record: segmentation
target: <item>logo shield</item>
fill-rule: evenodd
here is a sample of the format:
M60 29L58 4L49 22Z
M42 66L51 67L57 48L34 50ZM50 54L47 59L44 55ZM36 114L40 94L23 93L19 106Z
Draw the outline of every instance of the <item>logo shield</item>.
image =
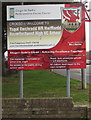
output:
M10 8L10 12L9 15L10 13L10 18L14 18L14 8Z
M80 27L81 21L81 7L77 7L79 8L64 8L62 11L62 24L63 28L70 32L74 32Z

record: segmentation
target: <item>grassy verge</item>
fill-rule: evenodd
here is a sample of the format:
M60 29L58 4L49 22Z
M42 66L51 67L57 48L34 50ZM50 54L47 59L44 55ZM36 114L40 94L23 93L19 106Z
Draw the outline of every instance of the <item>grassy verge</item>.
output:
M59 75L54 73L49 70L33 70L29 71L24 71L24 97L28 98L33 97L66 97L66 77ZM19 77L16 73L15 75L12 75L7 77L3 77L3 83L2 90L3 98L10 98L19 97ZM77 104L89 104L89 84L88 87L86 90L82 90L81 87L81 82L76 80L71 79L71 97L73 97L74 103Z

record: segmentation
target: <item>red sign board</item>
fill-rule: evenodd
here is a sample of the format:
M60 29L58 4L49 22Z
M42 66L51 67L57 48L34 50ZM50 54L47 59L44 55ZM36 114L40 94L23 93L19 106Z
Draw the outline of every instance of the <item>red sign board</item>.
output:
M39 69L67 69L71 68L69 69L78 68L85 68L85 61L86 63L85 58L86 60L85 56L59 56L55 57L51 56L53 57L10 57L9 60L9 67L12 71L12 69L19 70L24 70Z
M9 69L12 70L20 70L41 69L60 69L85 68L86 66L86 60L85 33L85 14L84 5L82 4L52 4L46 5L33 5L13 6L8 6L7 9L7 30L8 50L8 57L9 55L8 61ZM43 10L41 9L43 6Z

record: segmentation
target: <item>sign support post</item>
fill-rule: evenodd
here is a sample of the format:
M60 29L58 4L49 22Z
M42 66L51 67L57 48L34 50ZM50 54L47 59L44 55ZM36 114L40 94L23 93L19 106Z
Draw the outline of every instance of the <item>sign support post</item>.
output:
M19 71L20 75L19 73L20 77L20 98L23 98L23 70L21 70Z
M82 85L82 89L86 89L86 69L81 69L81 73Z
M23 70L21 70L19 71L20 75L19 73L20 77L20 98L23 98ZM23 5L23 2L20 4Z
M67 73L67 97L70 97L70 69L66 69Z

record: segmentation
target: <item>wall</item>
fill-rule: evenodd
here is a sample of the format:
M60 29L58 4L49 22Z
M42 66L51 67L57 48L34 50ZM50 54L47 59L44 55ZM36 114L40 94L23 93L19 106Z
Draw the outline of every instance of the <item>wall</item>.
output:
M72 98L35 98L21 99L15 98L13 99L9 98L11 99L7 98L9 99L3 99L2 104L3 108L3 112L2 114L3 118L88 118L88 114L89 116L90 114L91 109L87 109L89 108L86 106L74 106Z

